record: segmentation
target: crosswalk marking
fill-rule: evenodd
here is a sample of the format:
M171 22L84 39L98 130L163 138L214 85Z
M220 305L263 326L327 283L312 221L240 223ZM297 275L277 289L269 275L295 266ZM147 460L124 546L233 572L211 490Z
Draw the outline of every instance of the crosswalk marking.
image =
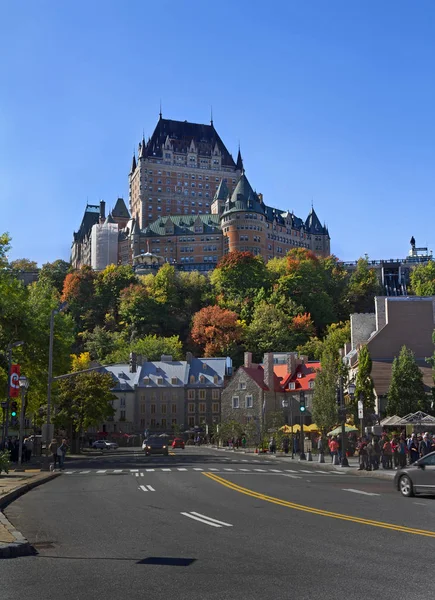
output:
M138 477L144 477L144 473L173 472L186 472L190 471L203 472L233 472L237 471L246 473L250 472L263 473L273 473L285 475L286 474L305 475L309 474L313 476L322 475L326 475L333 476L337 474L346 475L346 472L335 470L320 470L314 469L310 470L306 469L286 469L284 470L272 468L263 468L251 466L250 468L237 467L234 465L231 467L192 467L194 466L184 467L163 468L161 467L141 469L122 469L78 470L65 470L62 474L71 475L87 475L91 476L97 474L115 474L117 475L129 473L133 476Z
M124 471L121 469L117 469L112 472L116 473L121 473Z
M271 472L280 473L283 471L275 469L270 469Z
M266 472L264 471L266 470L257 468L253 470L257 471L255 472Z
M97 474L103 474L107 472L107 470L99 470L98 469Z
M138 469L130 469L130 472L137 472L140 470Z
M176 470L181 471L187 471L187 469L185 468L179 468Z
M231 468L225 468L222 470L226 471L230 471L232 472L235 470Z
M153 472L156 470L154 469L146 469L146 472Z
M201 468L195 468L192 470L197 471L203 471L203 469Z

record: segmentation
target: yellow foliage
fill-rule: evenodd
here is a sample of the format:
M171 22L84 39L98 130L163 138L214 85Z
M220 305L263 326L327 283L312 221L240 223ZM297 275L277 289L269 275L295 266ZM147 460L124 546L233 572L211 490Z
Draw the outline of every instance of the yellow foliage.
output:
M90 367L91 360L89 352L84 352L79 355L74 354L70 355L72 363L71 362L72 368L72 372L84 370Z

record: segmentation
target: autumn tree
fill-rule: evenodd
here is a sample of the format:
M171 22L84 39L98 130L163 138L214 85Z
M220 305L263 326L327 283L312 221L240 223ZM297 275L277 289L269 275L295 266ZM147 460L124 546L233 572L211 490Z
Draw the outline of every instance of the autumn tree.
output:
M235 351L237 344L241 341L243 330L236 313L227 309L223 309L218 306L210 306L202 309L195 314L193 318L193 323L191 331L191 337L194 342L204 350L204 356L209 357L226 355L230 355Z
M64 281L71 268L71 264L63 260L59 259L51 263L44 263L39 273L38 281L49 285L57 290L61 294L63 290Z
M36 261L33 261L26 258L19 259L15 259L9 263L11 269L17 271L25 271L30 272L38 270L38 266Z
M96 273L88 266L83 266L81 269L67 274L64 281L63 293L61 298L62 302L67 302L69 313L73 316L78 332L87 329L93 329L96 324L95 285Z
M398 357L394 359L392 367L392 377L388 393L387 414L403 416L420 410L427 411L427 406L428 398L426 394L423 379L423 374L416 362L415 357L413 352L405 346L403 346Z
M435 296L435 261L431 261L426 264L422 264L415 267L411 272L410 278L411 280L411 286L414 293L418 296Z
M351 274L347 292L347 301L349 314L356 313L373 313L375 309L374 302L375 296L383 294L382 288L379 282L377 274L375 269L368 267L370 266L367 257L358 259L356 270Z
M373 380L371 376L372 362L369 351L365 344L360 350L358 356L358 369L355 382L356 386L354 397L350 405L350 409L354 417L355 423L358 416L358 402L360 399L363 403L365 415L371 415L375 413L375 397Z

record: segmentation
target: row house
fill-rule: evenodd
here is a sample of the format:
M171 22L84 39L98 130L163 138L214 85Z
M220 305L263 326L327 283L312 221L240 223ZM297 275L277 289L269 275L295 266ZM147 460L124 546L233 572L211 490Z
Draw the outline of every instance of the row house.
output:
M232 372L232 363L230 357L216 358L195 358L191 353L187 353L186 360L178 361L167 355L162 355L161 361L149 361L143 357L132 355L130 364L119 364L101 369L112 374L115 384L112 390L114 394L113 406L115 410L115 415L101 425L101 431L112 434L123 434L142 433L146 430L166 432L171 432L175 428L183 430L211 425L219 422L221 414L221 398L222 392Z

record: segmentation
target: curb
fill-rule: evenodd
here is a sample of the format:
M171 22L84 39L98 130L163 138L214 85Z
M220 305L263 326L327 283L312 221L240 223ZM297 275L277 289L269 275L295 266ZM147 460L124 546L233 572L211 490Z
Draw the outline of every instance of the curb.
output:
M0 558L12 558L22 556L36 555L36 551L24 536L12 525L1 511L13 501L30 490L57 477L60 473L45 473L36 476L32 481L23 484L0 498L0 525L3 525L8 532L13 536L15 541L10 543L0 543Z

